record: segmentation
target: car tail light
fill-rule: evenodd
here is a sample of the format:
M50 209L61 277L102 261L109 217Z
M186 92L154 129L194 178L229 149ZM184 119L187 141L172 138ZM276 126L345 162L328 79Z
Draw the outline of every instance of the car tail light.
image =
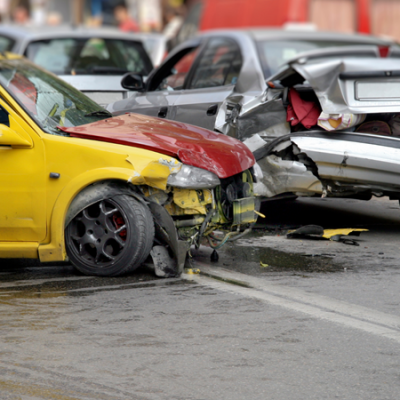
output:
M380 57L385 58L388 56L389 50L389 46L378 46Z

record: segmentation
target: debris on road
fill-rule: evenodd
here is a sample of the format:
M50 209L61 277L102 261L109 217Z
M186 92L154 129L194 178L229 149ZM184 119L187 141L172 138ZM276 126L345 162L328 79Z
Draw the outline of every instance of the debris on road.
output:
M297 230L289 232L287 235L287 239L305 239L322 240L326 239L339 242L346 244L359 246L359 244L353 239L346 237L350 235L355 236L359 236L360 232L364 231L368 231L368 229L354 228L327 229L324 230L323 227L316 225L309 225L298 228Z

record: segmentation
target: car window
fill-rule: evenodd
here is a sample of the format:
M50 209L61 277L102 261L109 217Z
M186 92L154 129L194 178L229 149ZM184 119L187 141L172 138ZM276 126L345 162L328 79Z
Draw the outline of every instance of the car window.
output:
M210 40L200 58L200 60L194 71L194 74L189 87L193 89L213 87L236 84L237 79L242 65L242 60L239 48L235 42L231 40L221 38L216 38Z
M36 66L21 59L16 59L12 60L2 60L2 65L0 69L0 85L10 93L26 111L46 132L54 134L62 134L56 126L64 126L68 127L91 123L109 117L109 114L96 103L79 91L68 84L64 81Z
M8 126L10 126L9 118L9 114L4 108L0 106L0 124Z
M15 42L15 40L5 36L0 36L0 52L4 52L11 51Z
M174 58L165 63L155 75L149 84L149 90L179 90L183 88L185 80L189 72L198 53L198 47L186 49L174 56Z
M27 48L25 55L33 62L59 75L66 74L78 75L81 74L119 74L131 72L143 75L148 75L152 68L150 59L140 42L114 39L92 38L87 39L81 38L62 38L37 41L30 43Z
M174 65L171 70L171 75L168 76L162 84L160 88L164 88L178 90L183 88L184 81L187 76L195 58L197 54L197 49L193 49L190 53L187 54Z

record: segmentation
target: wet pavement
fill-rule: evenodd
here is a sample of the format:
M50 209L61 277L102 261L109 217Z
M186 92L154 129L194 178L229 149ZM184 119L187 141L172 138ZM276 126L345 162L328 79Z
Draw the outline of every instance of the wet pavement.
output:
M201 248L197 253L193 252L199 263L210 264L214 267L251 275L270 282L278 282L288 287L299 288L315 294L329 296L334 299L368 307L395 315L400 315L400 253L399 249L400 227L400 209L397 202L381 199L369 202L353 200L303 199L289 204L275 204L270 206L271 216L268 226L260 223L251 235L230 244L220 250L218 263L210 263L211 249ZM355 246L327 240L287 239L286 235L288 231L308 224L319 224L325 228L365 228L369 230L354 238L360 246Z
M200 251L193 250L193 254L196 266L196 261L206 262L210 262L215 266L220 266L232 270L257 276L266 275L276 272L280 273L331 272L342 271L343 267L333 261L334 254L324 253L315 254L311 253L298 254L287 251L276 250L266 246L269 242L270 236L256 231L252 233L250 237L236 242L228 243L225 247L219 251L219 258L218 262L211 262L211 256L212 250L202 247Z
M219 251L219 261L215 264L235 271L258 275L283 274L325 273L332 272L377 270L400 267L399 239L400 235L400 208L398 202L385 199L366 201L335 199L300 199L288 202L264 203L262 211L266 216L266 222L260 218L251 234L237 241L229 243ZM325 229L354 228L369 229L365 232L360 232L359 236L347 236L359 245L352 245L319 238L309 239L287 239L287 233L305 225L319 225ZM194 258L206 262L210 262L211 249L202 248L201 251L193 251Z
M398 259L399 208L391 202L362 203L356 202L332 204L307 200L294 203L290 212L285 205L269 206L271 217L268 224L260 224L252 235L231 244L219 252L219 262L210 264L211 249L205 247L193 252L203 274L173 279L158 279L146 266L126 277L100 278L81 276L67 263L43 265L24 260L3 260L0 269L0 312L1 316L0 365L0 400L23 400L50 399L54 400L207 399L240 400L245 399L397 399L399 391L400 351L400 271ZM288 240L285 232L305 223L321 223L325 228L344 227L366 227L371 230L358 237L360 247L329 241ZM353 208L353 212L342 211L345 207Z
M55 267L45 271L24 270L0 287L1 313L0 385L1 399L10 400L24 399L80 400L193 399L197 400L214 399L241 400L245 398L257 399L396 399L399 391L398 373L400 352L397 344L380 336L327 321L232 290L230 285L219 287L205 281L171 279L140 282L133 276L125 279L89 278L75 275L68 267Z

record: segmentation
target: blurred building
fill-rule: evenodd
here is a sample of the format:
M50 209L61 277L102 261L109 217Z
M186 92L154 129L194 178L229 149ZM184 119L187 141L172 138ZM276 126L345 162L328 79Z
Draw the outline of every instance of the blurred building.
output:
M94 8L102 7L103 16L99 23L111 25L115 23L112 13L112 5L123 2L128 8L129 12L143 31L161 31L169 24L168 35L174 35L181 24L184 8L188 10L182 29L186 33L182 37L194 34L198 31L214 28L256 26L280 27L289 23L311 24L321 30L368 33L386 36L400 40L400 0L241 0L0 0L0 16L3 21L10 21L14 9L21 4L29 11L31 23L39 25L44 24L71 23L78 24L95 24Z
M370 33L376 35L383 35L400 40L400 0L268 0L185 0L189 10L186 19L187 23L181 28L189 32L206 30L213 28L225 28L255 26L262 26L279 27L289 23L311 24L321 30L345 32L351 32Z

